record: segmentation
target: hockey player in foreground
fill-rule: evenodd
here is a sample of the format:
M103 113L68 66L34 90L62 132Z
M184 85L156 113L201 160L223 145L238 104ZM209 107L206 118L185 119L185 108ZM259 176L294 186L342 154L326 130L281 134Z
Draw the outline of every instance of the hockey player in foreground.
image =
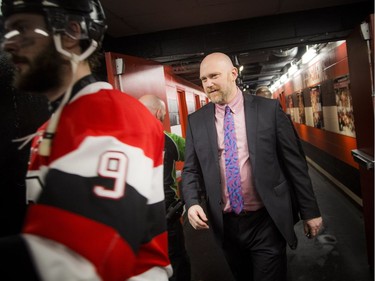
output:
M27 196L30 203L22 235L0 239L0 278L6 280L62 280L122 280L167 280L172 271L168 258L166 225L164 208L162 155L164 142L163 130L160 123L135 99L114 89L109 83L96 81L90 66L93 61L106 29L104 13L98 0L27 0L21 1L3 0L1 8L5 21L5 33L2 43L3 49L9 53L16 69L15 86L21 90L46 95L53 110L52 118L39 129L33 140L27 179Z

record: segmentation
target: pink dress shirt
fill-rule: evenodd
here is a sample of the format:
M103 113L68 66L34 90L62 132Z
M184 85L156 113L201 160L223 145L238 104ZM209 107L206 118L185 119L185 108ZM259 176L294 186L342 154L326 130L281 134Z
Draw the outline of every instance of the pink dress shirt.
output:
M230 103L228 105L231 109L234 119L237 143L240 169L241 183L241 188L244 200L244 210L249 211L254 211L264 206L255 188L253 179L248 147L244 107L244 99L241 91L238 88L236 98ZM223 209L224 212L231 212L232 210L229 203L228 191L226 186L225 167L224 142L224 121L225 105L215 104L215 123L218 139L218 155L220 167L222 193Z

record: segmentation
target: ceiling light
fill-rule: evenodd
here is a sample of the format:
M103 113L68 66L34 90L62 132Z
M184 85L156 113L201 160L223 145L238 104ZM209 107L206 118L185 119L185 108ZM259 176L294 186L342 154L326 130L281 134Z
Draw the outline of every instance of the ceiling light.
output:
M312 60L317 54L316 49L314 48L310 48L306 47L308 48L306 52L302 57L302 64L305 64Z
M288 70L288 73L289 77L293 77L291 76L296 73L298 70L298 66L294 64L291 64L291 66Z
M280 82L282 83L286 82L288 77L286 72L285 74L283 74L280 78Z

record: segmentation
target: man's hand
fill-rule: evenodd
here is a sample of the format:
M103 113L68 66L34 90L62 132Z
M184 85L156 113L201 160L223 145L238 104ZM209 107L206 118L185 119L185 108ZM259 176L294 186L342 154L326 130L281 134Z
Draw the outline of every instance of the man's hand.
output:
M313 238L318 235L318 234L322 227L322 217L319 217L311 219L305 220L304 221L304 232L306 237L310 239Z
M190 223L194 229L199 230L204 229L208 229L209 227L207 223L208 220L205 213L200 205L192 205L188 210L188 218Z

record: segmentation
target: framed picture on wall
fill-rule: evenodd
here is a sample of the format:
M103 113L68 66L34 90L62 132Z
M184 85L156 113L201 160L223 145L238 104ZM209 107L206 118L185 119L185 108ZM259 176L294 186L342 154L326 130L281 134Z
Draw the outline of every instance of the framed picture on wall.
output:
M287 107L286 112L288 115L289 113L291 117L294 122L293 109L294 107L292 95L288 95L286 98L287 101L286 102Z
M303 95L301 92L298 92L296 95L297 99L298 109L299 123L304 124L306 123L305 111L305 107Z
M338 122L340 133L350 136L356 137L355 136L354 116L353 112L352 97L350 91L350 82L348 76L343 76L334 80L334 88L336 100L337 112L338 118Z
M310 88L311 105L312 107L313 121L314 127L319 128L324 128L324 124L322 106L322 100L319 86L318 86Z

